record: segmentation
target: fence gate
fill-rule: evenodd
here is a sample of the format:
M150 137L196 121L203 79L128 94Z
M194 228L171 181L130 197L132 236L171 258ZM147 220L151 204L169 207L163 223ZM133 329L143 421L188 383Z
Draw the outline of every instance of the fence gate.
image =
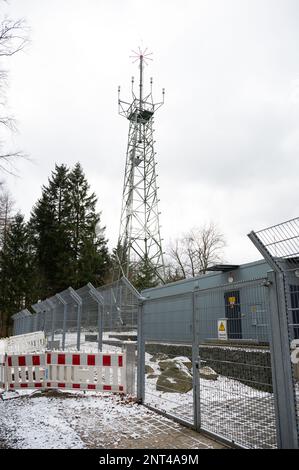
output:
M268 279L263 278L244 282L238 282L202 290L196 289L186 293L170 294L161 290L149 292L148 298L143 299L140 309L139 342L139 380L138 395L144 404L165 415L231 444L246 448L277 448L275 405L272 380L272 357L270 343L271 336L269 306Z
M195 324L199 361L198 417L197 428L235 445L247 448L273 448L277 447L276 436L275 407L272 382L271 357L269 345L270 330L268 293L265 278L251 281L230 284L194 292Z
M163 414L195 428L195 395L197 375L196 370L197 353L193 339L193 293L188 293L181 295L171 295L154 299L148 299L143 302L139 317L140 321L138 334L139 348L138 386L139 397L146 405Z
M273 354L273 360L275 375L274 379L276 400L277 418L277 426L279 446L285 448L299 448L299 366L298 362L299 352L299 217L283 223L255 232L251 232L248 236L274 271L270 275L270 289Z

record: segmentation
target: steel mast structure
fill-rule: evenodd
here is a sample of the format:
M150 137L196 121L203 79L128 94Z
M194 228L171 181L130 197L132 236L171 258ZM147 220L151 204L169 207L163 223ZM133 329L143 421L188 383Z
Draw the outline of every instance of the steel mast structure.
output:
M154 114L164 103L165 90L162 88L162 102L154 103L152 92L153 79L150 79L150 89L148 93L144 93L144 68L152 53L147 53L147 48L143 51L139 48L138 52L134 51L134 62L139 62L139 93L135 95L134 86L134 76L131 82L132 102L127 102L120 100L120 86L118 91L119 114L129 120L129 128L123 189L120 228L117 253L121 274L128 277L136 265L142 266L156 280L164 283L165 273L159 221L156 166L155 158L153 130Z

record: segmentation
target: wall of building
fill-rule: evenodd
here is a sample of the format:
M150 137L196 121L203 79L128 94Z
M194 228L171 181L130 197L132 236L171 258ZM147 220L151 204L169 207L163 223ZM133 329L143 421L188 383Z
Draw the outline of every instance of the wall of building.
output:
M150 299L158 298L170 295L180 294L194 291L196 289L205 289L220 286L228 283L229 272L208 272L208 273L197 277L191 278L144 290L140 293L146 298L152 298ZM231 272L234 278L234 282L246 281L266 276L271 269L267 263L263 260L260 260L255 262L244 264Z
M143 308L145 336L146 340L182 342L186 343L192 342L193 334L193 313L195 308L200 341L206 341L218 339L218 320L226 317L228 312L226 299L229 292L237 291L239 298L239 320L229 320L231 326L236 324L240 330L240 336L230 333L230 339L239 339L260 342L269 342L269 309L266 289L258 279L265 278L270 270L269 265L263 260L245 264L230 272L210 272L201 276L145 290L140 293L145 299ZM234 282L228 283L228 277L234 277ZM195 295L193 300L193 291Z

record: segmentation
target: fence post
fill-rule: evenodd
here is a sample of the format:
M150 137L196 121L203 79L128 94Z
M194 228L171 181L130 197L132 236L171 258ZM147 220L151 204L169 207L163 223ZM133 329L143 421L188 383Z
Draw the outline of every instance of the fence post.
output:
M103 309L104 301L103 296L97 290L90 282L87 285L89 289L89 293L91 297L97 303L98 309L98 350L102 352L103 331L103 323L104 307Z
M123 344L123 348L126 354L126 391L128 395L134 395L135 393L135 381L136 359L136 341L124 341Z
M283 273L269 272L268 277L270 284L269 288L271 339L270 343L271 351L272 372L275 403L277 439L279 448L298 449L298 438L296 416L295 394L293 382L287 315L285 299L285 290Z
M192 359L193 381L193 411L194 425L197 431L200 431L201 427L200 396L200 376L199 372L200 366L200 361L199 338L199 314L198 305L196 302L196 292L193 291L192 296L192 334L193 332L192 341Z
M281 265L279 259L285 256L291 256L285 248L279 250L280 258L275 255L272 248L276 246L275 242L269 243L269 235L267 232L267 242L262 242L258 234L252 231L247 235L262 255L273 271L268 273L268 278L270 282L269 289L270 313L271 337L270 345L271 349L271 359L277 428L277 435L278 447L283 448L293 448L297 449L299 445L298 439L296 401L291 361L290 342L288 324L288 314L286 294L285 276ZM276 231L270 234L270 240L275 240ZM264 229L263 233L270 229ZM285 236L285 231L281 233Z
M102 351L103 343L103 307L102 305L98 303L98 351Z
M53 302L49 299L45 299L47 300L45 301L49 306L49 311L52 313L51 318L51 339L52 343L54 342L55 332L55 306ZM48 313L46 313L47 316ZM45 311L47 312L47 310Z
M8 391L8 375L7 371L8 365L8 356L6 351L5 355L5 359L4 374L4 383L5 387L4 390L7 391Z
M145 395L145 341L144 332L143 309L143 304L142 300L138 300L138 311L137 320L138 324L137 335L137 399L139 403L144 403Z
M71 287L69 287L68 290L71 297L75 302L77 306L77 350L80 351L81 335L81 327L82 307L82 300L81 298L75 290Z
M65 337L66 331L67 313L67 303L59 293L57 294L56 295L57 299L62 303L63 307L63 324L62 341L62 345L61 347L64 352L65 348Z

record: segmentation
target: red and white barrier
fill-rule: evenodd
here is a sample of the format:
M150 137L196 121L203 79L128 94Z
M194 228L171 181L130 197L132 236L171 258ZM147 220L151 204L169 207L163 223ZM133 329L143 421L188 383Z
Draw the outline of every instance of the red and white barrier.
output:
M34 352L44 352L46 348L46 340L45 333L42 331L35 332L21 335L12 336L6 339L6 352L9 354L22 354Z
M7 338L4 338L0 340L0 355L4 355L7 351Z
M7 355L6 360L6 381L8 390L14 390L20 388L44 388L45 370L45 353L39 354L13 355Z
M104 391L119 392L126 393L126 353L112 353L108 354L98 353L94 354L90 353L52 352L46 352L46 388L57 388Z
M33 389L39 388L47 389L90 390L118 392L119 393L126 393L127 389L126 378L126 353L110 353L110 354L98 353L94 354L90 353L55 352L49 351L44 353L0 356L0 360L2 359L0 370L0 387L9 390L14 390L22 388Z

